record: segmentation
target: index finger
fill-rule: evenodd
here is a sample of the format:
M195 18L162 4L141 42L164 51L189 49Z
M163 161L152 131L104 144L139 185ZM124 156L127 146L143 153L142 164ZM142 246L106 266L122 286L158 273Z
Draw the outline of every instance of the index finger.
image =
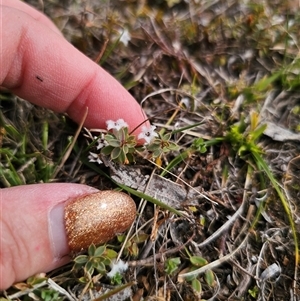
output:
M100 67L81 53L70 44L59 34L26 13L12 7L2 5L0 8L1 12L0 39L1 43L0 52L1 63L0 78L0 84L10 89L16 94L36 104L53 110L57 112L67 112L71 118L77 122L81 120L87 106L89 111L85 124L89 128L93 127L104 128L107 120L115 120L122 118L128 123L131 130L137 126L145 120L145 116L139 105L135 100L116 80Z

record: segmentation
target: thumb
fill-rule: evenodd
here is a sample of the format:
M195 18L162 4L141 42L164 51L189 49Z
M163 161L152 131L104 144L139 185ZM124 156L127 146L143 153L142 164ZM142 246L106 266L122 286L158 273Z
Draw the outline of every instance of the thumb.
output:
M14 283L25 279L39 272L47 272L67 263L70 259L68 255L71 251L77 252L94 242L102 243L112 238L115 234L123 231L130 226L135 216L135 204L127 194L111 191L99 191L93 188L78 184L54 183L52 184L37 184L7 188L0 190L0 233L1 237L0 248L0 290L6 289ZM94 201L96 195L96 204Z

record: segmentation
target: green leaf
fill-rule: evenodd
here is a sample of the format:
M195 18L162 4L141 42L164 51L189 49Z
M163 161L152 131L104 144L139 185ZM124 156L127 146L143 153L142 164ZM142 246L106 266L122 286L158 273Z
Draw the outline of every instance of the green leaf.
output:
M111 249L106 249L106 254L105 252L106 257L111 258L109 259L113 259L117 257L118 253L115 251Z
M165 141L169 141L172 135L172 133L167 133L163 135L161 135L161 140Z
M88 255L90 256L94 256L95 250L96 250L96 246L93 244L91 244L88 249Z
M187 159L190 153L189 151L184 151L184 152L177 156L172 160L170 162L166 167L161 173L161 176L164 177L167 173L167 172L171 170L176 166L182 162Z
M119 156L115 159L117 159L119 163L124 164L128 164L129 162L128 163L126 159L127 159L126 155L122 149L121 150Z
M105 147L101 149L101 154L106 155L106 156L110 155L112 151L112 150L115 148L109 145L107 146L105 146Z
M257 299L257 298L259 291L258 287L256 285L253 289L249 289L248 292L251 296L252 298Z
M153 152L153 157L156 158L160 156L162 152L162 150L160 149L158 149Z
M178 265L181 263L180 258L181 257L177 257L168 259L167 260L165 263L165 271L168 275L172 275L178 268Z
M128 248L127 251L129 254L135 258L139 255L139 249L137 243L133 242Z
M40 277L39 275L35 275L30 277L26 280L26 282L28 285L33 287L38 284L41 283L47 279L46 277Z
M85 264L85 272L90 275L92 275L94 271L94 269L93 262L89 261Z
M254 90L258 90L260 92L264 91L280 76L280 72L278 72L268 77L265 77L261 79L253 86Z
M85 264L88 260L88 256L84 255L81 255L77 256L74 260L74 262L81 265Z
M125 185L115 182L117 185L126 191L134 195L146 200L163 208L170 211L179 216L183 216L185 214L172 207L148 195L131 188Z
M119 129L121 130L115 130L114 128L113 132L118 141L121 143L120 145L125 141L127 141L128 135L128 128L126 128L122 127L122 128Z
M129 152L126 156L129 163L134 163L135 161L135 160L134 156L130 153Z
M267 127L267 125L265 124L261 126L251 133L250 134L249 136L251 136L251 141L255 142L263 133Z
M77 280L81 283L87 283L89 281L86 277L82 276L84 277L81 277Z
M208 263L207 260L199 256L191 256L190 259L190 261L194 266L201 267L207 264Z
M94 267L98 272L102 274L106 273L106 268L103 262L100 262L95 266Z
M126 235L123 235L121 234L117 236L117 238L118 242L124 243L123 242L125 241Z
M128 145L124 144L126 145L123 145L122 149L123 153L127 154L129 150L129 149Z
M201 121L203 122L201 122L194 124L190 125L174 130L173 130L171 134L181 133L181 132L191 129L200 125L204 124L206 122Z
M112 262L110 258L106 257L104 258L103 256L102 263L106 266L107 266L111 265L111 261Z
M118 271L112 279L111 277L111 283L114 285L121 285L122 283L123 276L122 278L122 276Z
M136 137L132 135L131 135L127 138L126 142L128 146L129 145L131 147L135 147L136 145Z
M179 146L173 142L169 142L168 145L166 145L163 149L164 152L175 151L179 149Z
M156 139L151 143L152 144L147 145L147 149L152 152L160 148L160 140Z
M94 255L95 256L99 257L100 256L106 251L106 246L100 246L95 250Z
M122 149L120 147L116 147L116 149L115 147L111 153L111 159L114 160L120 157L121 153L122 153Z
M207 284L211 287L213 287L215 285L215 281L214 272L213 274L212 270L207 270L204 275L204 278Z
M199 152L203 154L207 152L207 149L205 145L204 145L200 148Z
M281 189L281 187L277 180L275 178L268 165L263 159L260 155L259 153L253 153L252 155L255 161L257 166L264 171L272 184L278 195L290 225L292 234L294 240L295 256L295 264L298 265L299 263L299 247L297 230L295 224L294 218L290 208L290 205L284 193ZM254 226L253 224L252 227Z
M132 239L134 242L139 243L145 242L149 237L149 234L143 233L139 233L135 235Z
M121 146L121 144L120 140L113 136L114 135L109 135L109 134L105 136L105 139L110 146L117 147Z
M4 123L4 127L6 132L8 136L12 138L13 140L17 141L22 140L22 133L19 132L16 128L11 125L7 124Z
M202 292L202 286L200 281L196 278L194 279L193 279L191 283L193 290L199 294Z

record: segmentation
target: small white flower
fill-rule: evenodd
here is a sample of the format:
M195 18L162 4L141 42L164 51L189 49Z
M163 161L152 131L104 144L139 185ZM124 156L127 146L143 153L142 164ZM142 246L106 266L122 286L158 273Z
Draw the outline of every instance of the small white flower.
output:
M108 144L103 137L103 135L100 135L102 136L97 139L97 137L94 137L94 140L97 140L97 147L96 145L97 150L99 150L108 145Z
M138 139L144 139L146 141L145 144L149 144L155 137L158 137L158 133L155 132L156 126L152 126L151 124L150 128L146 127L147 126L142 126L142 132L138 135Z
M120 38L120 42L124 44L127 48L128 44L128 43L131 39L130 33L129 33L128 29L125 28L122 33L120 30L121 37Z
M103 163L100 158L98 154L91 152L89 152L89 157L88 155L89 162L98 162L96 163L101 164Z
M107 130L109 130L114 129L119 130L124 127L128 127L128 124L122 119L117 119L119 120L115 121L110 120L106 121L107 126Z
M122 274L122 273L128 269L128 263L125 262L121 260L120 260L116 262L114 261L111 266L111 271L106 275L110 278L112 278L118 273Z

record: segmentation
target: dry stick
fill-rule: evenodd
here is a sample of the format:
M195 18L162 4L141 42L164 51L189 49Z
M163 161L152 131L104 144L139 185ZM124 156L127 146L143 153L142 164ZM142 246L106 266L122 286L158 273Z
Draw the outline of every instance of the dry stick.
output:
M249 190L251 183L251 179L249 173L247 173L247 177L245 182L244 189L243 200L241 205L231 218L210 236L205 240L203 242L196 245L198 247L202 247L217 239L224 231L228 230L230 225L234 223L238 217L241 217L244 212L246 206L247 200L247 193ZM241 233L243 233L245 229L246 226L244 226ZM249 213L250 215L249 210L246 218L248 219Z
M124 250L128 240L129 240L129 236L131 235L132 230L134 226L134 224L133 222L130 228L122 245L121 250L120 250L116 259L116 262L119 261ZM141 209L143 211L147 203L148 202L143 202L146 200L142 199L140 205L142 202ZM145 190L147 190L149 186L150 182L149 180L145 188ZM155 168L152 172L151 178L153 175L155 171ZM138 218L138 220L140 219L141 215L141 213ZM138 222L137 223L138 225Z
M106 47L109 41L109 39L105 39L104 43L101 50L100 51L98 55L95 60L95 63L99 64L100 61L106 49Z
M183 249L187 244L191 242L195 235L194 233L185 243L181 245L171 249L167 250L164 253L160 252L156 254L145 259L137 260L128 262L128 266L134 267L139 266L153 266L153 262L154 258L156 259L160 259L164 256L175 253Z
M196 97L187 92L184 91L179 89L173 88L164 88L166 89L161 89L157 91L151 93L144 97L140 103L141 107L142 107L144 102L149 98L156 95L162 94L166 92L174 92L178 93L193 99L196 99ZM141 123L134 128L129 134L131 135L135 130L148 121L154 117L150 117L146 119ZM171 117L171 119L174 119L175 116L178 112L180 108L177 105L176 107L175 112ZM169 122L168 121L167 125L163 125L165 128L169 126ZM165 111L160 114L158 114L158 116L166 112L166 111ZM205 105L204 103L203 105L208 109ZM168 111L170 110L166 110Z
M185 96L195 99L196 97L187 92L184 91L179 89L173 88L165 88L151 93L144 97L141 102L141 107L145 101L152 96L154 96L167 92L176 92Z
M253 279L257 280L256 276L251 273L255 270L255 265L253 265L250 267L250 271L249 271L245 269L238 263L233 260L235 259L230 259L228 262L235 266L240 272L246 274L247 276L242 278L242 279L239 283L238 288L237 286L229 297L228 300L233 300L236 295L237 290L240 292L238 296L244 296L252 280Z
M227 230L231 223L233 223L240 214L244 211L245 205L247 202L247 192L251 183L251 179L248 172L247 172L247 176L246 181L244 187L244 191L243 202L239 209L237 211L227 223L226 223L216 231L216 232L203 242L197 245L197 247L201 247L214 240L224 231ZM212 269L220 265L228 260L232 259L235 254L239 251L246 242L250 234L249 231L239 246L234 250L220 259L214 261L196 270L180 275L180 277L185 278L185 277L196 276L205 272L210 269ZM252 207L251 207L248 212L247 217L248 219L252 213ZM246 228L246 226L243 226L243 232Z
M154 165L158 168L164 171L173 176L187 186L192 190L194 191L199 195L207 200L214 205L221 204L223 207L228 208L228 207L225 203L220 200L213 200L209 198L210 197L212 197L209 194L201 192L196 189L182 179L180 178L175 174L164 168L160 166L154 162L148 159L146 159L148 162ZM143 159L143 155L140 152L136 152L142 157ZM208 196L206 195L209 195L209 197Z
M33 285L33 287L22 290L15 293L7 296L8 300L16 300L16 298L19 298L23 296L24 295L28 295L35 290L39 289L47 285L47 280L42 281L42 282L35 285Z
M22 290L11 295L7 296L9 300L15 300L25 295L28 295L35 290L37 290L43 287L47 286L54 289L54 290L58 291L65 296L68 300L72 301L76 301L75 300L67 291L57 284L50 278L48 279L47 279L38 284L34 285L33 287Z
M132 286L136 284L134 281L132 281L130 282L120 286L118 286L97 298L92 300L93 301L100 301L108 299L113 300L113 296L125 289Z
M65 289L60 286L50 278L47 281L50 288L55 289L53 290L57 291L65 296L68 300L72 301L76 301L75 300Z
M63 166L67 160L70 155L73 148L76 142L80 132L87 117L88 112L88 108L87 106L83 117L75 134L72 142L61 161L61 163L57 167L52 175L52 178L55 178L60 170L61 170Z
M197 276L209 270L213 269L222 264L226 262L232 258L243 246L247 240L249 235L249 233L247 233L244 239L238 247L230 253L221 258L210 263L196 270L186 273L180 275L179 277L182 278L194 276Z

